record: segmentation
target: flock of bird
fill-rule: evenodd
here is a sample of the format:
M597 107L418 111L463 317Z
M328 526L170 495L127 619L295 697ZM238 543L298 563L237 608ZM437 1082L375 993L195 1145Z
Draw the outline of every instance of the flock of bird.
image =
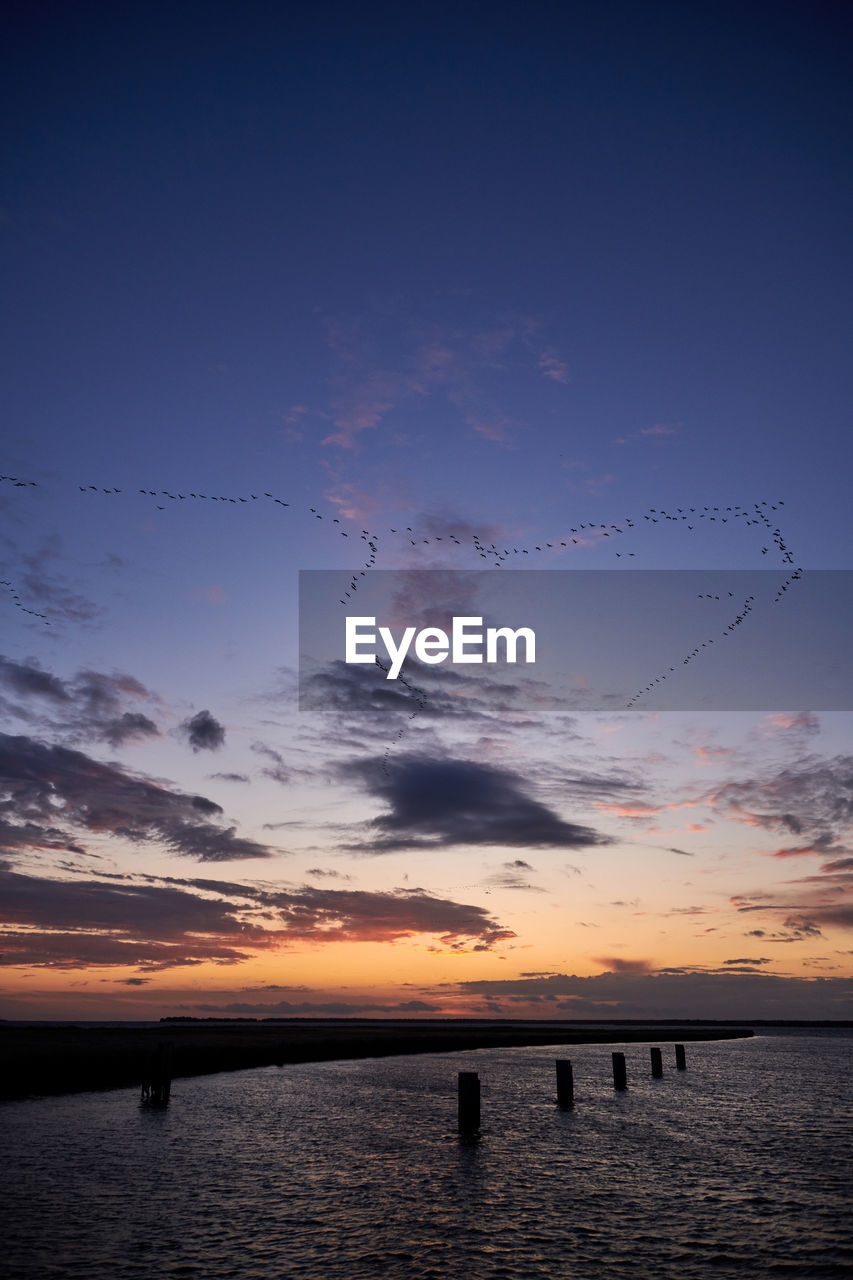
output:
M416 701L416 706L409 716L410 720L414 719L417 714L426 708L428 699L425 691L411 684L401 673L397 678L397 683L405 687L409 694ZM383 757L382 766L384 772L388 774L388 763L392 749L403 737L406 729L405 725L399 728L393 739L387 746ZM374 660L377 667L385 673L389 671L390 665L382 662L376 655Z
M679 507L672 511L650 507L641 520L650 524L671 522L693 532L702 520L721 525L740 521L761 531L761 555L780 559L783 567L794 566L794 558L771 514L784 505L782 499L775 503L761 501L751 507L725 506ZM618 523L602 524L580 521L561 537L527 547L486 541L474 532L470 537L472 549L492 567L500 568L509 562L522 563L524 557L541 555L612 538L615 558L637 558L636 552L616 549L619 539L643 524L628 515ZM89 484L77 486L80 493L87 496L126 496L132 494L155 500L156 510L165 511L168 507L156 500L162 497L168 503L213 503L240 506L259 502L272 504L311 517L332 527L342 525L341 517L321 513L317 508L293 504L270 492L229 495L147 489L130 490ZM387 534L361 528L360 533L339 528L334 531L342 538L365 544L366 556L352 576L339 601L345 607L357 592L361 580L376 564L380 549L389 537L396 543L416 547L463 547L469 544L450 529L443 535L420 536L412 526L389 527ZM756 600L751 596L747 597L720 633L726 639L746 620ZM630 707L678 670L672 665L631 695L626 705ZM0 580L17 608L51 625L47 616L25 606L13 583ZM775 604L803 574L803 568L793 567L773 598ZM16 488L40 487L37 482L10 475L0 475L0 481ZM685 667L716 639L709 636L680 660ZM416 699L424 698L423 692L408 686Z

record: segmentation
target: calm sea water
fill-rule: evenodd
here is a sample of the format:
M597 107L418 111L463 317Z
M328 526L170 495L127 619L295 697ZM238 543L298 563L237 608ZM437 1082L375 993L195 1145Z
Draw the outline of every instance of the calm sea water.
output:
M494 1050L269 1068L175 1082L167 1111L141 1110L136 1089L3 1104L1 1109L3 1174L0 1271L11 1280L195 1277L447 1280L566 1278L819 1277L853 1275L853 1035L835 1032L687 1044L688 1072L675 1072L673 1047L663 1045L665 1077L650 1078L648 1045ZM456 1071L481 1073L483 1120L479 1140L460 1139L456 1131ZM555 1106L554 1057L570 1056L575 1074L575 1109L565 1113ZM611 1048L626 1052L630 1088L624 1095L612 1090Z

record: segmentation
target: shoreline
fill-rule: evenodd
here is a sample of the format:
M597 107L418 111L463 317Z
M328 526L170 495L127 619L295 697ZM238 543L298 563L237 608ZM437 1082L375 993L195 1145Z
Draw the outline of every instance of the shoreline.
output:
M481 1026L427 1023L310 1023L302 1022L284 1024L163 1022L154 1026L0 1025L0 1100L7 1101L141 1085L159 1044L173 1044L173 1079L269 1066L426 1053L454 1052L486 1048L658 1042L664 1043L745 1038L754 1034L750 1026L663 1023L583 1027L578 1026L493 1024Z

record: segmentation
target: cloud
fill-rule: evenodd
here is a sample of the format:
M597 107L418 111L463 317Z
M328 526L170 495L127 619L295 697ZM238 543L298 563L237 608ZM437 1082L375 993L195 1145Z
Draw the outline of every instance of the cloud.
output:
M105 741L115 748L159 734L156 724L143 712L126 709L127 703L136 701L157 702L156 697L131 675L120 672L109 674L83 669L69 680L62 680L32 661L22 663L0 656L0 685L13 695L25 699L24 703L8 708L12 715L28 723L44 727L70 741Z
M64 683L52 674L45 671L34 663L22 663L0 656L0 682L13 693L26 696L38 695L60 705L70 702L71 697Z
M853 929L853 902L846 897L844 887L833 896L834 884L831 880L813 892L798 895L799 901L791 895L786 901L784 897L758 902L752 902L744 898L737 897L732 900L739 913L768 913L772 915L784 915L784 932L763 935L774 941L799 941L807 938L822 936L821 928L833 927L845 930ZM748 936L763 936L757 931Z
M538 365L544 376L553 381L563 384L567 384L571 381L568 365L556 353L552 348L547 348L539 357Z
M522 859L516 859L502 864L502 868L488 877L483 883L500 889L544 893L544 889L532 883L527 873L535 873L533 867L527 862Z
M535 997L547 999L555 1017L695 1018L716 1020L848 1018L853 988L853 980L840 978L799 978L761 972L720 971L703 972L687 967L646 972L609 972L588 976L557 974L526 979L479 979L439 987L427 993L436 998L444 990L458 999L480 997L499 1001L521 996L535 1010Z
M583 848L613 843L611 838L590 828L565 821L549 808L528 795L525 779L510 770L466 760L433 758L411 754L397 758L389 767L380 758L353 762L340 767L342 778L358 782L389 806L389 810L369 823L370 834L364 842L350 847L353 851L376 854L405 849L432 849L464 845L493 845L517 847Z
M302 678L300 685L300 706L318 713L335 725L335 739L340 742L344 725L353 742L363 742L366 736L387 741L395 730L452 721L487 727L489 731L503 736L525 727L541 727L543 717L534 713L540 697L546 708L555 700L540 683L524 678L517 680L494 680L485 675L467 676L447 668L407 661L404 670L408 684L387 679L379 666L357 666L337 660L321 670ZM417 720L412 721L412 713L417 707ZM424 692L425 699L411 689Z
M428 406L432 414L452 412L482 437L504 444L513 425L499 407L505 398L500 374L510 361L517 377L546 378L563 384L569 381L569 369L553 348L530 340L530 325L520 320L474 329L461 328L457 322L434 325L428 332L397 314L371 317L370 323L348 323L326 318L326 338L336 360L330 414L335 427L321 442L344 450L357 450L361 433L376 429L393 415L395 420L413 417ZM305 406L300 406L299 421L304 420Z
M643 441L650 440L660 444L679 433L683 424L679 422L661 422L614 439L613 443L617 445L625 445L633 441Z
M679 421L674 423L656 423L649 427L640 429L638 434L643 437L661 438L676 435L680 430L682 424Z
M437 938L432 950L486 952L516 936L480 907L431 896L420 888L385 892L316 888L282 889L200 879L182 879L119 874L100 879L61 880L22 874L6 866L0 868L4 958L6 964L67 968L131 965L145 972L206 962L229 964L242 962L258 951L278 950L297 943L392 942L421 935Z
M787 713L777 713L767 717L764 723L770 727L793 733L800 733L811 736L820 733L820 720L813 712L801 712L795 715Z
M225 743L225 729L212 715L206 708L181 724L180 729L194 752L205 750L217 750Z
M608 972L619 973L648 973L653 967L650 961L637 958L631 959L609 956L595 958L595 963L603 966Z
M711 796L713 806L735 820L772 832L781 832L803 838L801 844L779 850L777 856L790 857L811 852L825 855L836 850L842 854L848 851L837 843L853 821L853 757L840 755L829 759L809 758L764 776L725 784Z
M84 626L93 624L102 613L101 608L69 586L69 568L62 563L61 543L57 535L45 538L37 549L31 552L16 555L16 585L21 595L26 597L34 609L45 614L54 623L71 621Z
M296 1003L283 1000L269 1003L233 1002L224 1005L204 1004L184 1006L200 1013L215 1014L235 1014L269 1018L278 1016L285 1017L302 1015L351 1016L373 1013L393 1014L428 1013L441 1013L443 1006L416 999L393 1003L375 1003L337 1000L321 1002L317 1001L303 1001Z
M249 957L237 944L249 941L252 935L229 906L177 888L133 883L124 878L118 885L90 879L70 881L42 878L5 870L0 873L2 907L4 963L53 968L79 968L129 965L146 969L171 968L206 961L229 964Z
M28 737L0 735L0 834L11 845L53 849L68 838L58 824L93 833L107 833L135 844L156 841L175 853L207 861L271 857L270 849L235 834L235 828L217 825L222 808L205 797L187 795L126 771L118 765L99 762L81 752L61 746L50 746Z
M260 742L256 742L251 745L251 750L272 762L261 770L261 775L269 778L283 785L287 785L291 779L291 773L280 753L274 749Z

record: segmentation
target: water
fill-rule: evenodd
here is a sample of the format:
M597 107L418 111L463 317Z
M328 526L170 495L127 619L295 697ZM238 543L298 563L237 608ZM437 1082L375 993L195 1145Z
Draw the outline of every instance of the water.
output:
M139 1109L136 1089L4 1104L1 1270L11 1280L95 1280L161 1277L351 1280L489 1280L542 1277L577 1280L718 1277L823 1277L853 1274L851 1080L853 1036L849 1033L760 1036L752 1040L687 1044L688 1072L675 1072L672 1046L664 1046L665 1077L651 1079L647 1045L512 1049L290 1066L176 1081L167 1111ZM454 1090L459 1069L481 1073L483 1122L479 1140L458 1138ZM576 1107L564 1113L555 1106L554 1056L572 1057ZM615 1046L627 1054L629 1091L613 1091L609 1052Z

